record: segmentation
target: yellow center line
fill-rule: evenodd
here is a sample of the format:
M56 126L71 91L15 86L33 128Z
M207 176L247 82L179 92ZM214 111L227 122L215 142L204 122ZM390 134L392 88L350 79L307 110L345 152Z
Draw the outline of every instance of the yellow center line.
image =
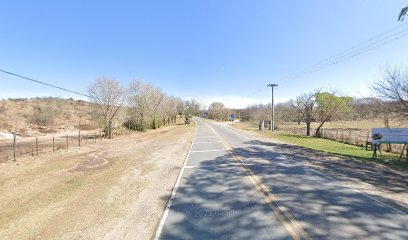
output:
M206 123L204 122L218 137L223 144L225 148L229 151L236 161L240 163L248 177L259 193L263 198L266 204L268 205L278 218L292 237L294 240L303 239L311 240L310 236L306 233L300 225L287 210L279 206L277 197L270 192L270 191L247 165L243 162L239 156L235 154L233 150L222 138L218 132ZM298 236L297 232L301 234L302 239ZM284 217L285 215L289 222Z

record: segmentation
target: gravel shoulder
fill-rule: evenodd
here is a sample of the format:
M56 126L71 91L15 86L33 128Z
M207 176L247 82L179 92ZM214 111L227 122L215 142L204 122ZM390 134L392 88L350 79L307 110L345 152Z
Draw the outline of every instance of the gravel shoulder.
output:
M163 211L193 138L195 125L169 125L160 129L104 141L85 147L49 155L23 158L16 163L10 162L0 164L0 213L0 239L147 239L152 238Z

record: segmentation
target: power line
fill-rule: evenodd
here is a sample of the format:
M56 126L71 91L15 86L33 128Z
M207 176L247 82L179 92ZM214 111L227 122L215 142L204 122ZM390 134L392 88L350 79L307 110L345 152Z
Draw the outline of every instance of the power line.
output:
M382 36L395 30L404 26L408 23L403 23L405 24L401 24L393 28L379 34L375 36L352 47L342 51L335 55L325 59L309 67L308 69L312 68L321 64L332 59L351 51L365 44ZM302 72L298 72L287 77L291 78L295 75L297 75Z
M408 28L404 29L403 30L384 37L382 36L386 35L394 31L408 24L408 23L404 23L384 32L377 35L367 40L341 52L331 57L325 59L315 64L304 70L288 76L289 79L295 79L303 77L309 74L320 70L324 68L324 66L336 64L352 57L349 56L356 56L375 48L386 44L397 39L403 38L406 34L401 35L403 36L397 36L400 34L406 32ZM383 37L379 40L373 41L381 37ZM369 49L365 51L365 49ZM370 43L367 45L365 44Z
M310 68L296 75L294 75L290 78L288 79L293 79L300 78L304 76L317 71L325 68L325 66L335 64L342 62L346 59L350 59L352 57L356 56L373 49L386 44L390 42L401 38L407 35L405 34L401 34L408 31L408 27L406 29L376 41L365 46L348 53L336 58L332 58L333 60L321 64L317 64L314 68Z
M296 79L301 78L307 75L321 70L325 68L329 65L334 65L345 61L349 59L362 54L366 52L370 51L383 45L385 45L395 40L400 39L408 35L408 33L406 33L404 34L396 37L380 43L378 44L365 49L366 50L356 52L351 55L344 57L346 58L339 59L335 62L329 63L316 69L310 71L305 73L303 76L295 77L298 78ZM293 77L292 79L294 79Z
M11 72L1 69L0 68L0 72L24 79L27 80L40 84L50 87L54 88L68 92L83 96L87 97L92 99L99 100L99 99L89 95L75 91L71 90L51 84L37 80L27 77Z
M291 78L289 79L297 79L305 77L305 76L324 69L331 65L334 65L345 61L349 59L357 56L372 50L388 43L404 37L408 35L408 33L404 33L406 34L399 35L395 37L384 39L386 41L379 41L369 45L365 47L355 51L349 54L336 59L332 62L330 62L306 71L304 73Z
M315 72L322 70L331 65L334 65L345 61L356 56L361 55L361 54L372 50L388 43L404 37L408 35L408 33L402 34L400 34L408 31L408 29L405 29L405 30L387 37L379 41L377 41L371 44L352 52L335 59L331 62L328 62L314 68L309 69L305 71L301 74L300 74L288 79L298 79Z

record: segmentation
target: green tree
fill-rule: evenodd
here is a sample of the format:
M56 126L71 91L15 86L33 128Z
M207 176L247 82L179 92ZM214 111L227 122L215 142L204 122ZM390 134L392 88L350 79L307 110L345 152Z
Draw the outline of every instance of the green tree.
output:
M316 137L321 137L321 129L325 122L330 121L338 117L342 114L346 113L352 110L352 101L353 101L352 97L339 97L334 94L326 92L321 92L316 95L316 101L317 105L316 112L317 119L321 122L316 130Z

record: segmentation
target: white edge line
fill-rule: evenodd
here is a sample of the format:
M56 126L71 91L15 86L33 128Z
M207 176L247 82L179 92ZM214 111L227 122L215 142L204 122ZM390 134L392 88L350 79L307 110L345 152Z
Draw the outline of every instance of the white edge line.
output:
M195 140L198 126L197 122L195 122L196 126L196 131L188 152L184 160L184 162L182 168L179 173L177 180L173 188L173 190L169 199L167 203L166 208L163 214L156 232L154 240L159 240L166 220L168 216L170 208L176 196L176 193L180 184L181 179L185 169L187 161L191 152L194 140Z
M194 142L194 144L204 144L215 143L219 143L222 141L213 141L211 142Z
M195 137L198 138L217 138L217 136L206 136L204 137Z
M191 151L191 153L197 153L212 152L218 152L223 151L224 152L227 150L223 149L215 149L213 150L203 150Z
M393 210L403 214L407 214L407 213L401 210L379 200L374 197L367 194L359 190L354 188L347 184L338 180L319 171L311 167L306 165L303 163L290 158L289 158L285 160L288 160L301 165L306 168L311 170L326 178L331 180L335 183L347 189L349 189L361 194L379 203L384 206L389 208ZM262 145L261 146L261 147L269 151L272 150L267 147Z

